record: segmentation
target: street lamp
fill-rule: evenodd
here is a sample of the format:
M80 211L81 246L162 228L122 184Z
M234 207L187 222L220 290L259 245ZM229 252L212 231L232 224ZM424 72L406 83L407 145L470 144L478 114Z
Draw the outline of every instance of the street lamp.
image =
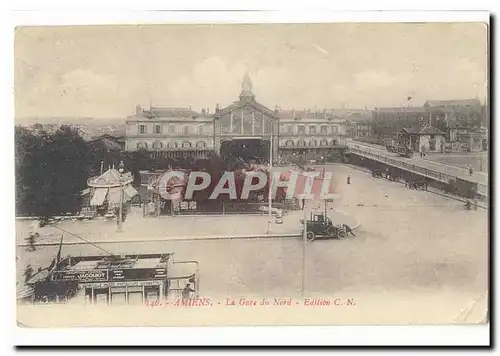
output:
M271 126L270 143L269 148L270 146L269 153L269 177L268 196L268 215L269 213L267 228L267 234L271 233L270 232L270 226L272 222L272 191L273 173L272 171L273 167L273 141L274 121Z
M118 232L124 231L122 227L123 223L123 174L125 167L123 161L121 161L119 165L118 170L120 174L119 176L120 188L119 210L117 225Z

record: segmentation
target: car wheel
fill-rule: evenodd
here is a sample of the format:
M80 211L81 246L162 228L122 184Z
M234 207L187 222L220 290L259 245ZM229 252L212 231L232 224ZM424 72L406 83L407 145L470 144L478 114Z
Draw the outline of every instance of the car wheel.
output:
M347 236L347 231L344 229L339 229L337 233L337 238L341 240L347 239L348 235Z
M307 241L314 241L315 237L315 234L312 232L307 232L306 237Z

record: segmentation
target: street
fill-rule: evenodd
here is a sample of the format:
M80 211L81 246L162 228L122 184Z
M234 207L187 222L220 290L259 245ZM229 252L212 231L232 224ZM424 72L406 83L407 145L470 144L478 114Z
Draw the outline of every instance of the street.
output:
M461 203L428 192L406 189L404 185L374 178L368 173L342 165L332 165L330 168L340 183L340 199L328 207L358 220L361 225L355 232L357 236L344 240L327 240L308 243L306 251L306 294L331 295L336 293L393 292L403 291L430 292L450 291L478 295L487 288L488 264L488 214L486 210L466 211ZM187 241L169 240L168 236L153 230L153 224L142 235L163 235L165 242L149 242L104 244L103 248L112 253L174 252L177 260L196 260L200 262L201 295L213 297L234 296L290 296L299 295L301 284L302 242L299 238L191 240ZM17 277L21 288L23 268L29 263L36 271L39 266L46 267L57 253L57 246L37 247L36 252L28 252L26 247L17 247ZM203 217L185 224L183 218L163 218L156 221L180 224L182 231L198 231L209 226L210 217ZM62 255L104 254L95 247L89 245L63 246ZM266 217L238 216L227 228L233 232L246 229L251 218L261 218L262 223L268 221ZM285 229L289 226L299 227L297 221L302 212L295 216L285 216L285 228L273 224L272 229ZM323 209L321 202L308 202L308 209ZM100 230L87 229L85 238L100 235ZM90 224L83 222L68 222L76 225L66 227L77 234L77 225ZM125 230L136 231L130 221L124 226ZM352 184L345 184L347 174L351 174ZM221 220L215 220L214 226L219 226ZM148 220L143 219L142 229ZM18 236L18 242L24 240Z

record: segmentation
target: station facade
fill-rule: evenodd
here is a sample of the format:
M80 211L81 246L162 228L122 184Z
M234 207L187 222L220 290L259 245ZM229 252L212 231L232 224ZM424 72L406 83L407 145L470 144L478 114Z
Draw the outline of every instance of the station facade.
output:
M269 157L269 149L273 150L273 160L286 159L296 155L303 155L317 157L327 154L335 148L344 147L347 134L347 121L324 112L298 111L292 110L270 109L258 102L252 90L252 83L248 73L243 79L241 92L237 101L224 108L216 107L214 112L204 108L200 113L188 108L169 108L151 107L148 111L137 106L135 115L128 117L126 124L126 134L125 151L147 150L154 156L178 157L189 156L202 158L207 156L212 152L223 155L228 148L236 149L254 144L263 147L262 157Z

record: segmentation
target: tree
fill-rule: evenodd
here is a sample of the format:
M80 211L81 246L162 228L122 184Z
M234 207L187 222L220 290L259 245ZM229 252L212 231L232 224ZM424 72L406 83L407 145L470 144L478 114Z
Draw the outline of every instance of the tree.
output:
M89 173L87 162L88 148L85 142L76 131L67 126L62 126L56 133L52 134L43 133L34 135L23 129L16 127L16 213L20 214L46 217L70 212L75 213L80 209L81 197L81 191L85 188Z

